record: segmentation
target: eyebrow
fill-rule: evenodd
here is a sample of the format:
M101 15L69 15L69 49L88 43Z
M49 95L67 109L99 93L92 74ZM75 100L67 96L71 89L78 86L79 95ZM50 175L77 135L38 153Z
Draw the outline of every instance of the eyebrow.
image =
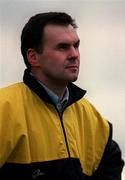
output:
M70 46L71 43L65 42L61 42L56 45L59 47L64 46L68 46L66 47ZM75 46L79 46L80 42L80 40L77 41L72 44Z

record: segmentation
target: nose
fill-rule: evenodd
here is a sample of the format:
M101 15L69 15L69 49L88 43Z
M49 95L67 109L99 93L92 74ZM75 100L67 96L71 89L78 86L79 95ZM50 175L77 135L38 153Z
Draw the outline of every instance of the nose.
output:
M74 47L71 47L69 51L68 58L71 59L77 59L79 56L79 49Z

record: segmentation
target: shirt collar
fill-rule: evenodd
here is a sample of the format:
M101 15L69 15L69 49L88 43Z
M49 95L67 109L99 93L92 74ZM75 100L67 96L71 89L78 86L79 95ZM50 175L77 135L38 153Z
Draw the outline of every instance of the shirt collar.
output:
M66 88L64 93L63 98L60 99L57 95L46 86L40 81L37 80L39 83L45 90L53 102L57 107L61 105L62 106L68 102L69 96L69 91L67 87ZM33 76L35 75L31 72L29 73Z
M67 87L66 88L62 99L59 98L56 94L43 84L44 83L39 82L44 88L50 97L53 102L56 106L60 103L60 104L64 104L63 103L68 101L69 97L69 91Z

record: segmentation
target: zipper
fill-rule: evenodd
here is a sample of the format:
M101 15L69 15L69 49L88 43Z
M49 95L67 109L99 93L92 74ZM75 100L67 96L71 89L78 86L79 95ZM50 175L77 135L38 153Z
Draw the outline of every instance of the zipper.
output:
M67 150L68 155L69 159L71 157L68 143L66 133L63 122L63 118L62 118L64 110L64 108L62 112L61 112L56 108L58 107L55 107L58 113L60 119L61 125L63 132L64 137Z
M69 159L71 157L68 143L65 129L64 127L62 115L59 114L61 124L63 131L65 141L68 154Z

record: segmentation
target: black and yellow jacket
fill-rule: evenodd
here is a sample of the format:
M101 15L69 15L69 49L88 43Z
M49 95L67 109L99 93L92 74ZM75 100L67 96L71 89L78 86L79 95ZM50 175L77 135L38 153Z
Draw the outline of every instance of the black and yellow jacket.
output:
M59 180L120 180L120 176L123 165L123 162L121 158L121 152L116 142L113 141L111 135L111 123L110 125L84 97L85 91L73 84L69 84L69 100L61 116L46 92L30 73L26 69L24 76L24 82L18 83L2 89L0 91L0 180L7 179L24 179Z

